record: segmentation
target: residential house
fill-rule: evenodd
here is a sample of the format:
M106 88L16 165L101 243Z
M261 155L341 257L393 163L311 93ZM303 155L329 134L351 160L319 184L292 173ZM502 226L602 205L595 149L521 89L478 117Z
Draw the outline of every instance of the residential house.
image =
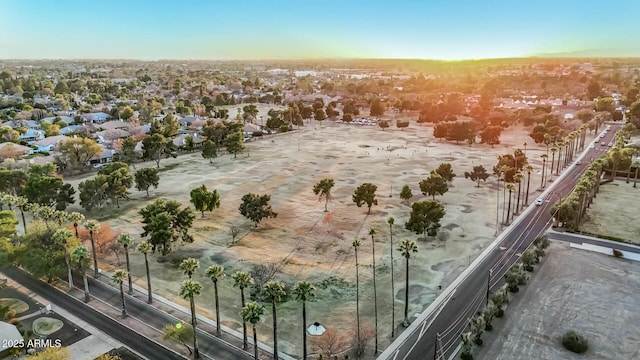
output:
M256 132L261 131L261 129L259 125L251 123L248 123L244 125L243 129L243 133L244 137L251 137L255 131Z
M31 120L12 120L1 124L3 125L1 126L8 126L14 129L15 129L19 127L26 127L29 129L39 130L40 129L40 125L37 121Z
M84 132L88 133L89 131L85 126L81 125L70 125L68 126L60 129L60 133L63 135L67 135L78 132Z
M9 142L0 143L0 161L3 161L8 158L12 158L15 160L19 160L24 156L32 152L33 150L32 148L18 144L13 143Z
M201 119L195 116L187 116L178 120L179 125L185 128L187 128L191 126L191 124Z
M71 117L67 116L56 116L59 118L63 121L68 125L71 125L74 121L75 120ZM50 123L54 123L56 118L57 117L47 117L40 120L42 121L46 121Z
M111 121L108 121L93 127L104 130L109 130L122 129L127 130L130 125L130 123L120 120L115 120Z
M178 135L173 138L173 143L175 147L179 149L183 148L186 144L186 138L189 136L193 136L194 148L199 148L203 145L202 144L204 141L203 137L197 134L198 133L195 133L191 134L182 134Z
M123 139L128 137L131 135L127 130L121 129L113 129L109 130L101 131L94 134L99 138L101 138L106 142L110 143L119 139Z
M24 134L20 134L20 139L21 141L32 142L41 140L45 138L45 132L42 130L37 130L29 128Z
M36 152L50 152L55 149L58 144L63 141L69 139L69 137L65 135L57 135L55 136L47 137L36 141L30 142L37 147Z
M89 162L89 165L105 164L113 161L113 156L115 155L116 151L112 149L105 149L102 153L91 158Z
M90 113L82 115L82 118L87 122L93 124L102 124L104 123L112 117L110 115L103 112L97 112L95 113Z

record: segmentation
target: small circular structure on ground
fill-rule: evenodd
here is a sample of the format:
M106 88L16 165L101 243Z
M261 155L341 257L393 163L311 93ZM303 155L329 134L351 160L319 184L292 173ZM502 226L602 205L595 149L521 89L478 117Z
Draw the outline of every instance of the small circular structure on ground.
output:
M46 336L54 333L59 330L63 327L63 322L59 319L48 317L41 317L33 321L32 327L34 332L38 335Z
M316 336L320 336L326 332L326 328L324 326L317 322L316 322L309 326L308 325L307 331L309 335Z
M25 312L29 310L29 305L25 302L19 299L13 298L0 298L0 306L8 306L10 310L14 310L16 313L16 315L18 315Z

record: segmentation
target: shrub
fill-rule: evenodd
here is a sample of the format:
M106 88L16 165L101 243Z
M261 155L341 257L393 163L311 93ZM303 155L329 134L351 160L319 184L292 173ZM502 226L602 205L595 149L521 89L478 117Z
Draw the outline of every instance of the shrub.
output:
M460 356L461 359L464 360L473 360L473 357L471 353L469 352L462 352Z
M617 249L613 249L613 256L617 258L620 258L624 257L623 253L621 253L623 252Z
M528 265L525 267L526 271L531 272L535 271L534 270L534 267L532 265Z
M563 335L562 340L562 344L566 349L575 353L585 353L588 349L588 342L586 338L579 334L574 331L568 331Z
M259 137L264 135L262 131L255 131L252 133L252 137Z
M496 317L498 318L502 318L504 315L504 309L501 308L497 310Z

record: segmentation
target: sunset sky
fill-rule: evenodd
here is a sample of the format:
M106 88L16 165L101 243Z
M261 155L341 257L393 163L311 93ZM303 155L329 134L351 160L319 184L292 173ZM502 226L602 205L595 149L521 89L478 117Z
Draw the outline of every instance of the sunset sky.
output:
M208 59L213 60L248 59L325 58L399 58L460 59L528 56L549 53L586 52L609 56L640 56L640 47L634 37L640 32L637 16L640 11L640 0L620 0L613 2L585 0L575 1L428 0L400 0L390 1L368 0L183 0L179 1L97 0L0 0L0 59L54 59L93 58L154 60L159 59Z

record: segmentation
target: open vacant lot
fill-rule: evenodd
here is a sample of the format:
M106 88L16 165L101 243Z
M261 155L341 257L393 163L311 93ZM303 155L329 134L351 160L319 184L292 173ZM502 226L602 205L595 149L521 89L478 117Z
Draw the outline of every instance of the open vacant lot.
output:
M450 191L438 199L445 204L446 212L438 238L418 241L419 251L411 260L411 314L419 313L439 294L438 285L447 286L494 238L496 206L496 182L494 176L478 187L463 175L475 165L482 165L491 173L497 156L511 151L528 141L527 153L536 171L532 176L530 202L534 200L540 184L539 173L543 148L533 146L525 128L507 129L502 137L503 144L494 146L457 144L434 141L432 127L413 124L403 131L392 127L384 131L378 127L349 125L312 121L293 133L267 137L247 144L247 152L236 159L224 153L211 164L197 152L161 161L161 186L148 198L134 190L130 201L124 201L119 210L109 209L93 215L111 224L115 229L133 234L138 239L142 231L138 211L147 201L160 197L177 200L189 206L189 190L202 184L221 193L221 207L200 220L199 214L192 230L195 243L178 246L170 256L152 255L150 260L154 291L187 305L177 294L182 276L176 268L181 259L187 257L199 258L202 270L213 263L223 264L229 274L239 270L249 271L259 264L269 265L277 271L273 278L292 286L297 280L306 279L318 287L317 301L308 305L308 318L311 323L317 321L348 334L354 329L355 307L355 264L352 240L357 236L363 238L359 259L361 266L361 317L363 323L373 324L373 298L371 262L371 239L367 234L370 227L379 229L376 242L380 346L388 345L391 325L390 249L387 216L395 216L394 242L418 237L403 228L410 214L409 204L398 197L402 184L410 184L414 195L412 201L424 199L417 184L442 162L450 162L457 176L450 185ZM299 355L301 344L301 305L292 300L278 306L281 350ZM241 196L249 192L270 194L272 207L279 215L265 221L256 229L238 213ZM239 289L232 288L232 279L226 278L220 283L221 323L237 330L241 329ZM365 181L378 185L378 203L368 216L366 208L357 208L350 198L356 187ZM394 250L396 320L401 321L403 297L404 259ZM333 177L336 183L328 214L323 212L324 206L312 192L313 185L324 177ZM205 284L205 293L196 300L199 313L214 318L213 286L200 272L194 277ZM132 272L136 282L146 288L143 256L132 254ZM258 332L261 339L271 344L270 318L268 313ZM241 231L237 243L231 246L230 225L240 226ZM105 253L103 262L118 266L115 257ZM135 167L156 166L150 162ZM84 179L76 179L71 181L75 186Z
M634 205L640 203L640 186L634 189L632 180L628 185L624 180L616 180L616 181L602 185L596 199L587 212L587 220L583 222L580 228L581 230L595 234L608 235L631 241L636 243L640 243L640 222L637 221L637 210Z
M640 355L638 344L640 340L640 314L637 310L640 305L640 263L570 248L568 244L553 242L542 264L533 274L529 284L521 288L520 292L514 295L503 320L494 321L494 331L484 335L485 343L475 358L497 360L527 359L546 360L568 359L599 360L639 359ZM580 355L569 352L562 347L560 338L567 330L576 330L589 340L589 349L587 353Z

